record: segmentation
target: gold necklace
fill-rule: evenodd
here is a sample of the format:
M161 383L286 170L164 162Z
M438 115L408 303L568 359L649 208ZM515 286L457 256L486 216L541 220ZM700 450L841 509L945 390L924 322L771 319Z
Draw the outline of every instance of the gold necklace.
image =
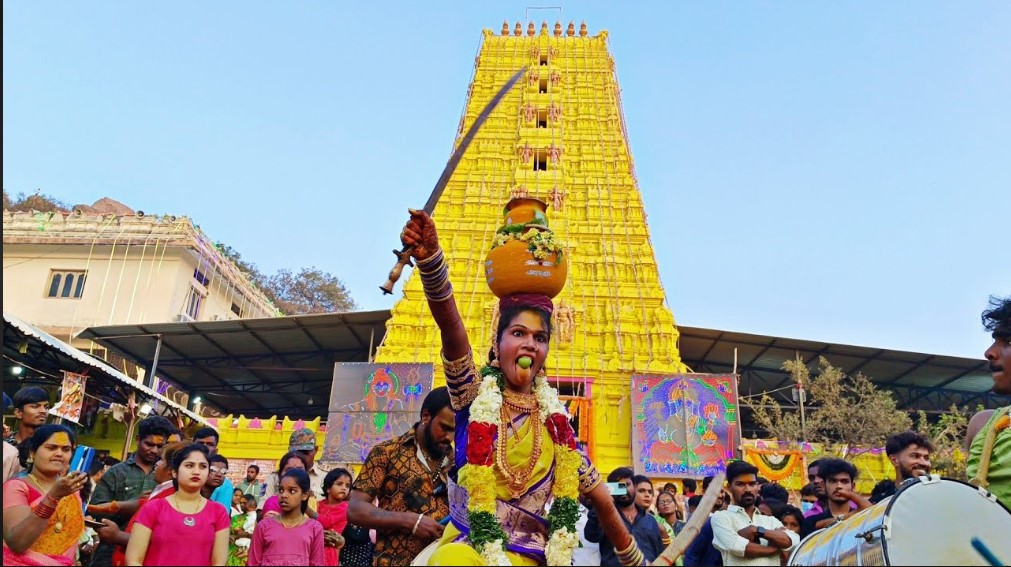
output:
M522 413L530 413L538 408L538 401L535 394L524 394L512 391L508 389L503 389L503 405Z
M59 507L60 502L58 500L57 503L56 509L50 522L53 527L54 532L58 534L62 532L64 526L63 521L66 515L66 511L60 512ZM42 483L33 473L29 473L28 477L39 489L43 493L43 497L52 500L52 497L49 497L48 492L54 483L50 483L49 488L43 487Z
M282 517L278 516L278 521L286 528L291 529L297 527L302 524L305 520L305 515L301 514L298 519L297 522L292 525L287 524Z
M533 446L529 463L520 469L513 469L508 462L507 435L504 435L511 421L504 403L500 411L501 425L499 431L504 433L498 436L497 440L496 463L507 481L507 488L514 499L523 495L526 490L526 486L536 467L542 450L542 429L539 417L539 409L535 406L530 415L530 425L533 429Z
M49 487L44 487L39 479L33 473L29 473L28 476L44 495L47 495L49 490L51 489L54 483L49 483Z

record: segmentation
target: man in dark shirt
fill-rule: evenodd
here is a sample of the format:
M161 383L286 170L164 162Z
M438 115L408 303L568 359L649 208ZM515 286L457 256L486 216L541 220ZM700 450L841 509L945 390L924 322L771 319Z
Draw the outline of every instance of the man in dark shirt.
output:
M444 527L438 522L449 514L446 474L452 458L452 443L455 426L455 415L450 404L450 397L446 386L432 389L423 402L419 421L407 434L378 444L371 450L353 487L347 514L349 524L376 530L376 543L373 556L373 566L408 565L427 545L441 537ZM373 506L373 500L378 500L378 506Z
M651 563L663 552L669 540L666 530L660 527L656 520L643 509L635 504L633 477L634 473L630 468L621 467L608 474L608 483L615 483L625 486L626 492L622 495L612 496L616 507L646 560ZM587 541L600 544L601 565L620 565L613 545L605 535L595 511L591 509L588 513L584 534Z
M137 451L124 461L109 468L104 474L95 488L88 511L98 517L106 517L116 522L121 531L125 528L129 520L139 507L138 498L155 488L154 466L160 458L161 451L167 441L167 437L177 429L166 418L159 416L150 416L140 421L137 426ZM96 551L92 562L93 566L112 565L113 546L103 542Z
M807 537L812 532L829 526L835 523L844 521L857 512L873 505L868 500L855 491L855 482L857 475L857 468L850 463L841 459L833 458L821 459L819 466L819 473L824 482L827 499L827 510L806 518L802 525L801 538Z

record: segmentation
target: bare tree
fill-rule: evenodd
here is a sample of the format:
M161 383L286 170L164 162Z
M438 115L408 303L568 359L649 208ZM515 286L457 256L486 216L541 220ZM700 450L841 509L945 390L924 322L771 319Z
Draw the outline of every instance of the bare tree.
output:
M803 383L809 395L806 416L807 441L829 445L843 445L847 447L882 447L888 435L909 429L912 423L908 415L897 408L896 402L889 392L878 389L869 378L860 373L850 376L821 356L818 362L819 372L813 376L807 366L800 359L784 361L782 368L790 373L795 382ZM757 402L744 398L746 405L752 409L756 424L781 441L796 444L802 437L799 413L791 408L784 408L766 393Z

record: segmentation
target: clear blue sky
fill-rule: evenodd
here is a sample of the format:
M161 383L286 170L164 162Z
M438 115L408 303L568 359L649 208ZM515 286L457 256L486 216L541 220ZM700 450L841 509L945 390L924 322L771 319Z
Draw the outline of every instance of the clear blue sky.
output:
M978 321L988 294L1011 295L1011 1L989 2L625 2L565 3L562 17L610 31L636 167L669 303L680 324L978 358L989 341ZM110 196L144 212L189 214L211 238L226 242L267 271L315 265L342 277L363 309L389 308L395 300L379 295L408 206L423 205L451 150L482 30L524 18L526 4L502 2L11 2L3 3L3 187L10 193L42 191L75 205ZM555 22L557 11L537 11L530 16Z

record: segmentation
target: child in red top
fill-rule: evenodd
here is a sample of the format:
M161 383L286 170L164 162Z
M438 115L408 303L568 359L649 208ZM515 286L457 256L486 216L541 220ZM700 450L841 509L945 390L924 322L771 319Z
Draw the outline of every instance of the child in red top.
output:
M330 567L339 566L339 553L344 544L342 533L347 525L347 515L348 501L352 480L351 473L343 468L338 468L329 472L324 479L323 486L325 500L320 502L318 508L318 519L324 528L328 546L324 548L325 565Z

